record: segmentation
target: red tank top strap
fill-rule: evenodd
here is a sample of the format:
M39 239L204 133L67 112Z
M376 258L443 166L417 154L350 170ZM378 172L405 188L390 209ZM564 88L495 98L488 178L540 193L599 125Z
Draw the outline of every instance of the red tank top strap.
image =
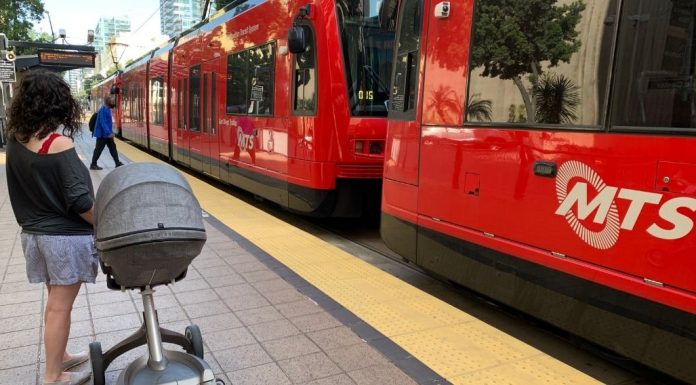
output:
M52 133L43 143L41 148L38 150L38 154L48 154L49 149L53 141L57 138L62 136L56 133Z

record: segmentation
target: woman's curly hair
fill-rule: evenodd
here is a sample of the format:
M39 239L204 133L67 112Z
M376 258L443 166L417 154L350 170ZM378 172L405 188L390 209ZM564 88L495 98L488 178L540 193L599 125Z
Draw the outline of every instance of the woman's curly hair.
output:
M32 136L42 139L63 125L63 135L73 138L76 132L80 132L82 111L79 104L71 94L70 88L66 82L58 76L50 72L40 71L27 74L21 83L9 109L7 130L9 137L23 143L28 142Z

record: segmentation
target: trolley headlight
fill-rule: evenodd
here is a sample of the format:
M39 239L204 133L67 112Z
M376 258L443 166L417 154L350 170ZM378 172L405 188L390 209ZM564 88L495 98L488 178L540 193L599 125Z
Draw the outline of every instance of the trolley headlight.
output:
M355 143L355 153L360 154L362 154L364 150L364 142L360 140L357 140Z

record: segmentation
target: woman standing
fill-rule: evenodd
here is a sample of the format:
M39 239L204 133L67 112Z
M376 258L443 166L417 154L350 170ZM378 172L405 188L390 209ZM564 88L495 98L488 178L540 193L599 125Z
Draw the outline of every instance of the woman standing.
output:
M21 240L26 262L27 277L30 283L46 283L48 294L44 315L44 342L46 361L44 384L59 385L75 385L84 383L89 379L91 372L67 372L68 369L88 360L87 353L72 355L65 352L70 331L72 306L83 282L95 282L98 262L93 243L93 213L94 193L89 171L79 159L72 140L80 128L81 108L72 96L68 85L56 75L44 71L27 75L22 82L9 110L8 121L8 142L6 152L6 175L11 204L18 224L22 227ZM55 133L62 126L62 135Z

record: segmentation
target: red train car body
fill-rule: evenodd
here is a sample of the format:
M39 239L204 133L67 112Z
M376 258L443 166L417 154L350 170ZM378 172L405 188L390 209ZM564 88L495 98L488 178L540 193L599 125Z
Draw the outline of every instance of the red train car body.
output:
M379 28L376 3L368 0L322 0L311 3L276 0L247 0L234 3L127 67L120 75L121 132L123 137L183 165L244 189L299 213L317 216L358 216L367 205L379 206L388 94L387 85L390 76L394 33ZM304 52L294 54L288 51L288 31L294 26L302 28L306 43Z
M385 0L385 15L398 15L398 25L385 158L381 231L385 243L415 264L683 381L696 384L696 212L696 96L694 91L696 1L550 1L542 10L526 0L490 1Z

